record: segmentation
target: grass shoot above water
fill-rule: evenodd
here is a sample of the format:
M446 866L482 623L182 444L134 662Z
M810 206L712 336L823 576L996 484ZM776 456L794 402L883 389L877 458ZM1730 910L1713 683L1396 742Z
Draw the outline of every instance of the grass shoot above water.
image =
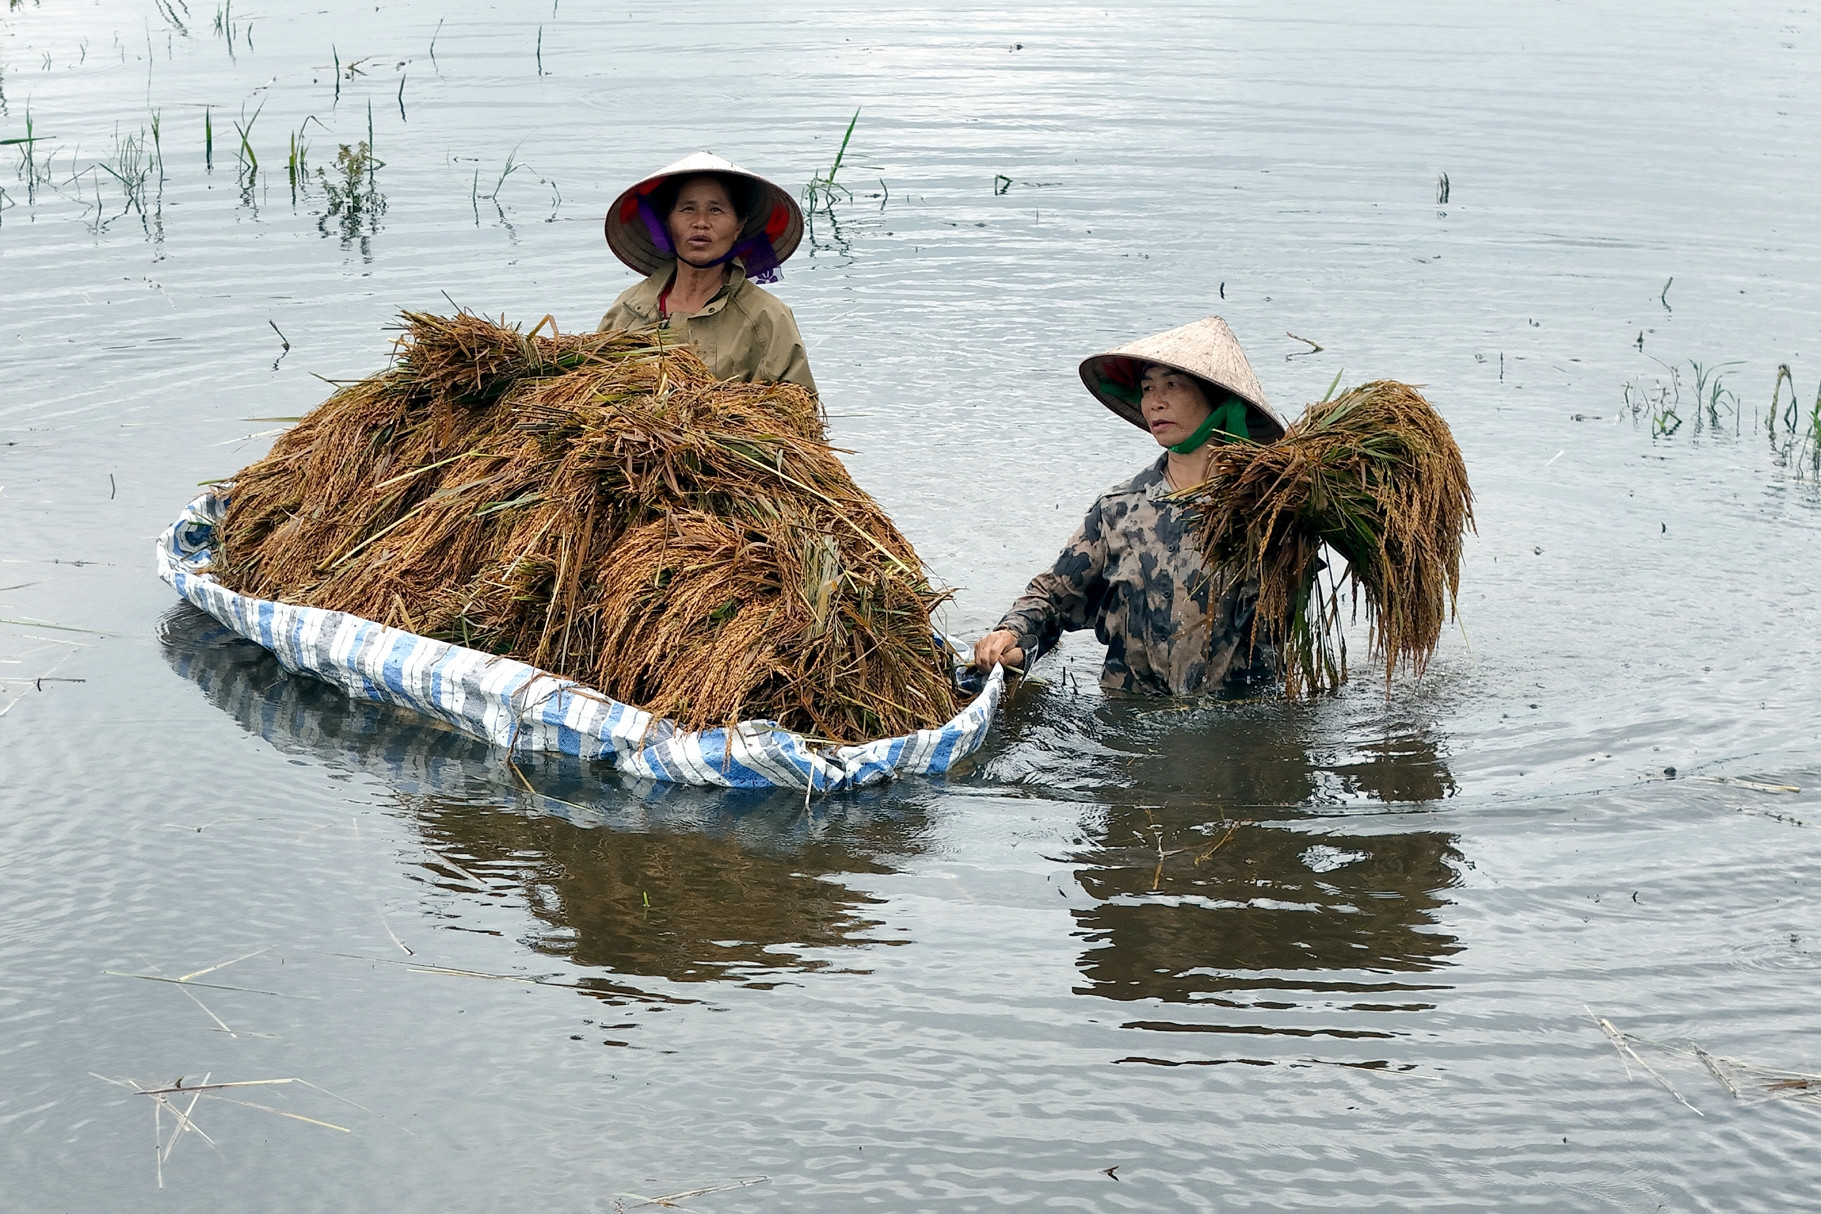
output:
M83 164L78 149L68 152L69 166L51 164L66 153L39 129L29 105L22 116L23 132L0 137L0 148L16 152L15 175L25 189L17 192L0 189L0 214L22 202L36 204L44 192L73 201L92 214L91 226L99 232L125 214L137 212L153 240L162 240L161 195L169 172L164 136L169 132L164 111L150 107L143 123L133 128L116 125L109 150ZM377 218L386 208L375 174L385 163L373 155L373 114L369 103L366 140L342 145L332 176L318 169L313 178L322 188L321 230L330 235L332 219L348 239L358 227L366 237L377 231ZM258 208L266 181L258 148L257 124L265 106L263 101L232 122L237 184L242 205ZM332 135L331 127L312 114L286 136L285 177L293 206L309 194L312 180L307 133L311 124ZM204 172L212 174L216 135L212 105L203 105L201 149ZM110 183L120 191L117 203L109 201L103 186Z
M38 130L29 104L23 114L24 131L4 131L0 147L17 152L16 175L24 189L0 190L0 215L21 203L35 205L43 192L73 201L94 216L90 226L99 232L130 211L141 214L150 238L162 241L161 195L168 173L164 135L169 132L162 109L150 106L135 130L117 124L112 153L81 164L80 145L67 153L71 163L52 176L51 162L66 152ZM320 201L318 228L326 235L339 234L345 243L358 236L365 255L387 207L375 174L386 163L377 157L373 105L367 100L366 138L338 144L343 153L328 170L311 163L310 127L333 139L337 131L314 113L279 136L286 186L294 209L316 195ZM250 113L241 105L239 119L231 122L239 202L254 211L264 203L270 183L257 126L266 102L261 98ZM514 147L488 194L478 191L482 174L476 171L472 192L478 224L482 197L493 203L502 223L510 230L507 182L530 177L549 190L549 222L555 222L564 199L557 183L520 160ZM333 101L338 105L344 89L369 76L372 56L341 60L338 49L331 46ZM251 23L237 25L230 4L216 9L213 29L232 44L237 39L251 50ZM216 136L212 103L203 103L201 148L204 173L213 173ZM187 37L187 9L156 0L168 28ZM403 75L392 91L401 122L407 121ZM108 183L122 190L119 210L104 194ZM829 189L842 162L839 153L823 184ZM0 120L7 117L4 91L0 91ZM4 81L4 65L0 65L0 90Z
M109 151L83 161L81 140L70 150L39 130L30 105L7 125L23 120L23 130L0 128L0 148L16 152L15 174L24 189L0 189L0 215L23 202L29 206L53 197L72 201L91 215L90 226L99 233L125 214L138 212L152 240L162 241L162 191L171 171L164 136L172 133L163 108L149 104L143 116L116 123ZM338 157L332 174L312 170L307 133L312 124L333 138L334 130L314 113L279 138L293 208L310 195L313 184L321 187L321 216L323 233L357 224L367 237L377 230L377 217L386 210L375 172L385 164L374 155L374 120L369 101L366 140L340 145L351 161ZM270 174L263 169L258 123L265 105L262 88L240 105L240 117L231 124L239 202L253 210L263 204ZM238 20L230 0L213 12L213 32L227 41L230 55L238 48L252 50L252 23ZM156 9L171 35L191 36L191 7L174 0L155 0ZM213 173L216 136L213 102L202 104L200 140L204 173ZM364 75L368 56L344 63L335 51L335 99L339 101L342 83ZM5 95L0 82L0 122L8 119ZM120 191L117 201L106 196L109 185ZM397 96L403 119L402 78Z
M235 128L240 137L240 143L236 153L238 170L237 176L241 184L244 198L251 205L251 194L257 182L258 172L258 158L251 144L251 132L263 108L263 101L251 117L235 123Z
M802 198L806 211L814 212L819 210L832 213L832 207L837 201L844 202L851 201L852 193L847 187L836 180L854 131L860 110L856 108L832 163L826 171L811 179L803 191Z
M372 157L370 145L364 140L352 147L341 143L334 162L334 176L319 168L316 173L328 200L328 215L357 219L362 216L383 211L385 201L374 186L375 170L383 164Z
M357 240L361 242L363 256L370 252L369 239L378 232L380 218L386 209L386 200L377 188L375 171L384 165L372 156L370 143L362 141L354 146L340 144L331 172L318 168L316 174L324 193L326 208L318 222L319 229L326 235L330 234L332 224L346 248Z
M1743 362L1704 363L1692 360L1686 363L1660 363L1662 374L1636 377L1623 385L1620 416L1629 414L1635 423L1648 425L1653 438L1669 439L1686 430L1694 434L1729 434L1735 438L1762 429L1776 463L1801 475L1821 477L1821 383L1817 387L1812 403L1806 403L1806 393L1800 389L1788 363L1778 365L1767 407L1748 406L1727 380Z
M125 208L143 213L145 185L153 163L145 141L145 132L122 134L116 132L114 150L108 159L98 162L97 167L114 178L125 194Z

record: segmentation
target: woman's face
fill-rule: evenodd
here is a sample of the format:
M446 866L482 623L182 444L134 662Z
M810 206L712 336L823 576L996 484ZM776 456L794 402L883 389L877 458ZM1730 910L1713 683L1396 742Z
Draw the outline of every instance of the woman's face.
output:
M687 261L699 265L713 264L730 252L741 229L741 222L725 189L720 182L711 177L697 176L686 180L681 186L668 218L668 228L675 248Z
M1213 411L1199 381L1194 377L1162 365L1151 365L1144 373L1141 380L1142 394L1141 415L1160 446L1168 446L1188 440Z

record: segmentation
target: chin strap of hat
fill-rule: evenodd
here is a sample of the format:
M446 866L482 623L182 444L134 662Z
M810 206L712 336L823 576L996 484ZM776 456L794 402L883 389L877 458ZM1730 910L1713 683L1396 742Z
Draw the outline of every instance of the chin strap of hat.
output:
M1204 446L1217 431L1238 438L1248 438L1247 405L1236 396L1230 394L1223 403L1217 406L1189 438L1180 443L1169 445L1168 450L1181 455L1191 454Z

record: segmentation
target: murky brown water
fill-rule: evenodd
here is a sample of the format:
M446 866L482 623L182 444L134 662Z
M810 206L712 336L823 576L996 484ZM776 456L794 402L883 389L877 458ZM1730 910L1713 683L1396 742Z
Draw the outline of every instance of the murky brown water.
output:
M1821 384L1821 159L1813 13L1789 6L1397 6L1306 15L1282 5L1132 12L1023 6L904 15L876 7L390 5L306 14L146 3L46 4L0 17L0 140L33 134L36 174L0 153L0 1204L9 1209L582 1209L766 1176L767 1183L687 1199L692 1209L1798 1209L1813 1204L1821 1110L1749 1084L1736 1099L1692 1055L1636 1047L1697 1113L1616 1053L1586 1008L1645 1038L1790 1070L1819 1071L1821 491L1788 430L1764 424L1780 363L1809 409ZM1466 449L1480 503L1461 612L1427 681L1313 704L1118 705L1092 692L1098 653L1083 639L1016 695L973 774L819 802L646 786L560 760L528 764L529 793L478 743L293 679L174 600L151 573L151 541L204 479L232 473L340 377L376 368L394 311L449 304L583 328L629 279L599 241L599 213L625 181L700 145L798 184L826 165L855 105L863 107L842 176L853 188L777 288L797 312L849 463L960 593L950 625L975 634L1055 552L1092 494L1150 458L1146 442L1086 399L1073 368L1086 352L1213 311L1233 322L1274 399L1293 413L1337 375L1425 382ZM299 1079L208 1096L160 1166L151 1099L96 1076L146 1085ZM338 206L314 172L372 124L384 210ZM163 163L130 209L131 147L157 111ZM301 126L312 170L294 203L284 162ZM235 126L247 122L260 173L246 189Z

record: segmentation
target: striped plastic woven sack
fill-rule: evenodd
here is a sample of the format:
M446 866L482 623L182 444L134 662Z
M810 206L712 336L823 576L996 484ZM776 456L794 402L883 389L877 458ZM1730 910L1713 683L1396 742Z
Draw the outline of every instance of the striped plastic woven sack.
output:
M950 721L938 728L852 746L817 748L801 736L762 719L695 732L522 662L419 636L353 615L242 596L224 587L209 571L215 526L226 512L227 498L210 491L193 501L157 541L158 573L185 599L239 635L267 648L290 672L308 674L339 688L350 697L410 708L509 751L553 752L609 762L629 775L684 784L745 788L789 788L821 793L868 786L908 774L938 775L979 748L1003 695L1003 673L996 670L979 695Z

